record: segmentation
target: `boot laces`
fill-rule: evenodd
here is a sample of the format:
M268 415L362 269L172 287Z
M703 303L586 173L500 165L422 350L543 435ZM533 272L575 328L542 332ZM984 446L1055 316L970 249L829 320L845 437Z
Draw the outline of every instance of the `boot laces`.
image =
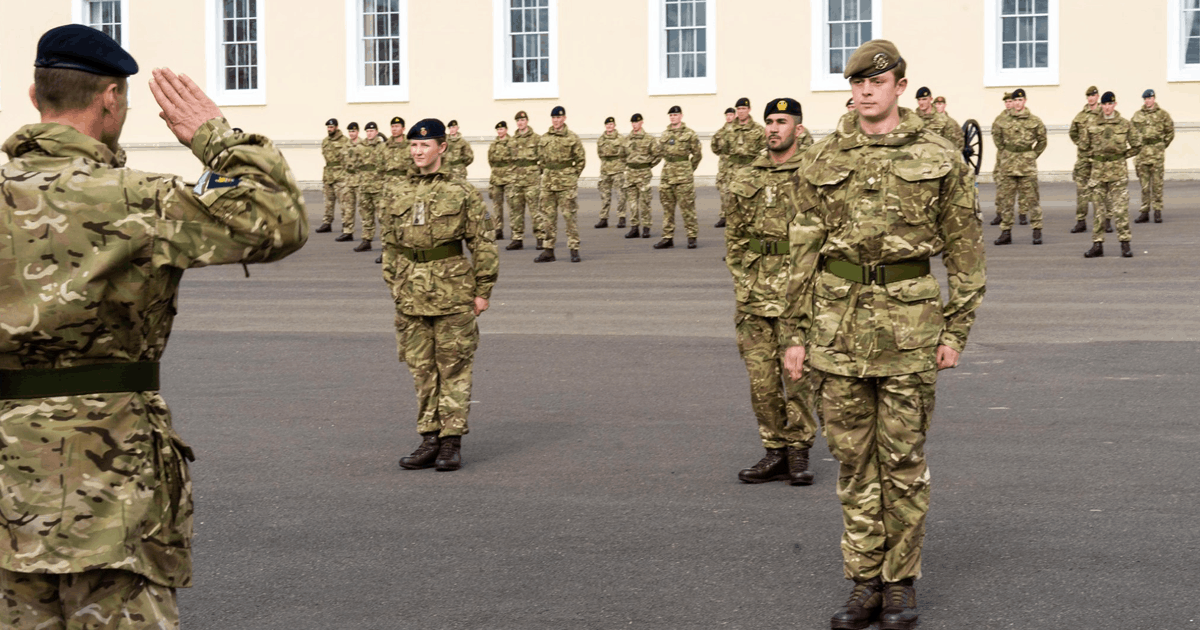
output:
M896 608L911 608L915 607L915 591L910 587L897 584L887 589L887 599L886 606Z

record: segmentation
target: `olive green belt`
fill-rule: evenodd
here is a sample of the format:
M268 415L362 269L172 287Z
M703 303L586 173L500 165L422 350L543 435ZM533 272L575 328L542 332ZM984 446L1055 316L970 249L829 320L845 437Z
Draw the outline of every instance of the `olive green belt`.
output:
M1116 155L1096 155L1092 156L1092 160L1098 162L1109 162L1122 161L1128 159L1122 154L1118 154Z
M1009 147L1004 150L1010 152L1017 153L1028 152L1032 152L1034 149L1031 147Z
M462 241L454 241L429 249L418 249L403 247L398 248L400 254L404 257L414 262L424 263L463 255L463 246Z
M338 162L333 162L327 161L325 165L325 166L330 167L335 167L333 168L342 167L344 163Z
M612 161L619 160L621 156L600 156L601 161Z
M1154 139L1152 140L1143 140L1143 145L1150 145L1161 144L1166 141L1163 139Z
M663 158L667 162L679 162L690 161L690 157L684 156L667 156Z
M790 253L790 246L788 241L767 241L751 238L748 242L748 250L764 255L784 255Z
M544 168L550 170L560 170L570 168L575 168L575 162L549 162L544 164Z
M370 165L366 165L358 168L358 172L373 172L377 170L376 166Z
M826 258L824 262L824 269L830 273L844 279L863 284L878 284L883 285L924 276L930 274L930 264L928 260L909 261L885 265L864 266L830 258Z
M159 362L133 362L129 363L105 363L66 368L40 369L0 370L0 399L19 399L121 392L155 391L159 390Z
M629 169L650 169L653 165L650 163L626 163L626 167Z
M538 162L535 160L517 160L513 162L513 165L520 167L524 167L535 166Z

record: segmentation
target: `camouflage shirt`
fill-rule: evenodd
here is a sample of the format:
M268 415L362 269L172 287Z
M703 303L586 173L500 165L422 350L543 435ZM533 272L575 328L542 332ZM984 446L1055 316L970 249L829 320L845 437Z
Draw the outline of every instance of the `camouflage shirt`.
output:
M1101 115L1100 105L1096 105L1094 109L1086 105L1073 119L1069 129L1069 136L1072 142L1077 145L1077 160L1087 159L1087 154L1078 146L1084 129L1088 125L1093 121L1091 120Z
M355 145L355 162L360 190L365 193L378 193L382 191L383 175L386 165L387 154L386 139L381 135L377 135L373 140L363 139Z
M201 125L190 148L208 170L195 185L180 178L115 167L115 157L107 146L63 124L25 125L2 145L11 160L0 169L0 276L0 369L65 368L95 364L160 361L171 329L183 270L208 265L279 260L303 246L308 230L302 196L281 153L262 135L234 133L222 118ZM125 569L172 588L190 586L193 506L186 457L190 452L173 430L169 409L157 391L140 391L0 401L0 568L22 573L75 573L98 568Z
M802 127L802 133L796 140L796 145L801 149L805 149L813 145L815 142L813 137L807 129Z
M488 160L490 168L489 184L493 186L502 186L512 182L513 149L511 136L507 135L503 138L498 138L491 143L488 152Z
M332 136L328 136L322 140L322 153L325 163L322 179L324 183L334 183L344 177L344 167L342 163L344 144L349 142L347 137L338 128Z
M997 149L997 173L1009 176L1037 176L1037 159L1047 147L1046 128L1040 118L1032 114L1030 109L1026 108L1018 113L1013 109L997 117L992 126L991 134Z
M1143 144L1140 157L1153 159L1161 155L1174 140L1175 132L1173 120L1167 112L1156 104L1147 110L1144 106L1132 116L1130 122L1137 130Z
M1137 155L1141 150L1143 142L1136 127L1114 110L1114 115L1110 119L1102 115L1094 118L1082 131L1078 145L1080 151L1084 152L1092 162L1091 179L1096 182L1110 182L1128 180L1128 166L1126 160Z
M803 296L793 302L784 324L790 344L807 343L810 364L821 371L864 378L922 372L936 368L936 349L940 344L962 351L985 290L985 257L973 175L956 148L943 138L924 129L922 121L911 110L900 108L900 123L892 132L871 138L859 129L857 113L842 119L842 126L805 153L798 196L798 211L792 232L793 280L788 293ZM950 290L949 301L941 303L939 282L932 274L885 284L863 284L845 279L816 265L827 258L865 266L932 260L943 252Z
M659 180L664 184L679 184L692 183L694 179L693 174L702 158L702 148L698 136L682 122L678 128L667 128L658 139L654 151L665 162Z
M365 138L361 136L356 140L347 139L346 143L341 148L341 160L344 171L343 181L348 185L355 188L359 186L360 182L358 164L359 157L357 147Z
M578 178L585 166L586 156L581 142L577 135L565 124L557 132L552 126L540 139L538 149L539 165L544 172L543 190L556 191L570 190L577 187Z
M443 165L450 167L448 170L465 178L468 166L473 163L474 158L474 154L469 142L464 139L461 134L456 134L452 135L447 135L447 142L448 146L443 156Z
M512 183L520 186L537 187L540 181L539 153L540 136L534 132L531 128L527 127L523 132L519 129L511 133L513 153Z
M932 108L927 114L918 109L914 111L924 122L927 129L941 136L949 141L961 150L963 143L963 138L961 128L947 114L938 112Z
M383 277L390 289L398 311L408 316L437 316L470 312L476 297L489 298L498 275L498 253L492 221L486 213L480 192L463 179L440 171L432 174L418 174L406 179L389 181L385 186L383 211L380 217ZM426 262L415 262L402 254L402 248L425 250L460 241L470 253Z
M655 152L656 138L642 130L635 132L631 131L625 139L628 153L625 161L626 169L649 169L658 164L661 159Z
M409 142L404 135L391 137L385 146L385 154L383 171L386 179L406 177L416 174L417 170L410 151Z
M625 169L625 157L628 151L624 139L615 129L612 133L606 132L602 133L597 142L597 152L601 162L600 175L604 176L622 173Z
M755 160L766 147L765 132L764 128L749 117L744 125L735 119L723 144L731 167L736 168L748 165Z
M722 128L715 132L710 141L710 148L713 154L718 156L718 178L722 178L728 169L728 149L727 145L728 137L734 123L728 121Z

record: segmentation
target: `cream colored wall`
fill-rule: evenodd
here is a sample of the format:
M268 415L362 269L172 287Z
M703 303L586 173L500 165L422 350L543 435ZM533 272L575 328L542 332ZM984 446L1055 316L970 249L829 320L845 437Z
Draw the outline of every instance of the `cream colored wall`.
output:
M697 174L706 182L715 174L716 160L707 150L709 135L723 123L722 110L743 95L752 98L756 117L768 99L788 95L803 101L807 126L819 137L830 130L842 112L849 91L810 93L811 13L808 2L784 4L762 0L716 0L717 95L647 96L647 0L558 0L560 99L493 100L493 21L491 0L461 0L452 3L409 0L410 103L346 103L345 3L265 0L266 87L268 105L223 108L232 124L270 137L283 149L300 181L318 182L321 170L319 143L327 117L385 125L394 114L413 122L427 116L459 120L477 155L469 176L486 180L486 148L496 122L524 109L531 114L531 125L541 133L549 124L549 109L560 104L568 109L568 125L584 139L590 160L584 178L598 175L594 144L605 116L615 116L623 133L633 112L645 114L647 131L658 133L665 127L668 106L681 104L685 122L702 135L706 155ZM1131 13L1123 0L1061 0L1060 86L1027 87L1030 108L1050 127L1049 147L1038 164L1045 175L1061 177L1071 170L1075 154L1065 130L1083 103L1084 88L1093 83L1118 95L1120 112L1129 117L1141 104L1140 91L1152 86L1178 125L1178 138L1168 151L1167 169L1176 177L1200 175L1200 83L1166 83L1166 0L1149 0ZM1000 95L1012 87L983 88L983 3L979 0L885 0L881 36L895 41L909 62L909 90L902 103L913 107L916 88L925 84L949 99L949 112L960 122L973 117L987 129L1001 108ZM123 138L133 167L193 176L201 169L185 148L179 147L160 120L146 84L151 67L169 66L205 83L204 0L129 0L131 49L143 71L131 79L133 105ZM68 0L24 4L6 0L0 5L0 127L6 134L37 117L26 96L37 39L43 31L71 20ZM986 137L985 172L993 165L994 148Z

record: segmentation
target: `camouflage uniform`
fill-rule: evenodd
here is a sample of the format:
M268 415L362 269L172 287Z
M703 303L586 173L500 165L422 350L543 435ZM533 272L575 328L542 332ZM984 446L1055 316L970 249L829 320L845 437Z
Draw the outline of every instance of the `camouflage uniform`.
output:
M755 122L753 118L748 118L745 124L739 123L735 118L728 136L724 141L731 177L741 168L747 166L757 159L766 146L765 131L762 125Z
M342 214L342 231L351 235L354 231L356 206L359 196L358 154L357 146L363 139L353 141L349 140L342 146L341 157L344 173L337 190L337 202Z
M1102 219L1113 219L1120 242L1131 242L1131 229L1129 219L1128 172L1126 160L1139 154L1142 148L1142 142L1138 129L1115 110L1112 118L1105 118L1102 114L1091 121L1082 131L1078 145L1089 157L1092 163L1090 185L1097 191L1097 214L1093 231L1093 243L1104 242L1104 228Z
M598 185L602 203L599 219L608 219L613 194L614 190L618 198L617 217L621 219L625 218L626 210L626 201L621 192L623 185L623 174L625 170L625 160L628 150L620 133L614 130L611 134L607 132L603 133L597 141L597 152L601 161L600 178Z
M811 134L807 129L802 127L801 134L796 140L796 145L802 150L813 145L814 144L814 140Z
M474 161L474 154L469 142L464 139L461 134L447 135L447 149L444 153L443 160L446 171L456 177L467 178L467 167Z
M334 216L334 209L341 180L345 177L344 167L342 163L344 145L350 141L338 128L332 136L328 136L322 140L322 153L325 163L322 177L324 200L324 209L322 223L332 224Z
M170 411L155 386L158 365L172 327L182 269L218 264L278 261L304 245L308 229L302 196L281 153L262 135L234 133L223 118L202 124L190 145L195 156L210 169L196 185L180 178L117 168L110 148L68 126L50 123L23 126L2 147L12 160L0 169L0 274L0 385L0 422L3 428L0 486L0 590L9 605L0 607L0 626L25 628L45 621L44 614L70 615L73 604L87 605L93 616L125 610L158 617L165 628L174 624L174 588L191 586L193 513L188 448L173 430ZM18 378L51 381L55 393L13 390ZM108 591L118 580L131 589L120 596ZM46 611L54 589L64 608ZM128 370L143 370L140 377L110 378ZM146 390L120 391L121 386L147 386ZM106 375L118 385L100 383Z
M375 234L376 214L380 204L380 196L384 179L383 173L387 156L386 141L383 136L377 134L374 140L363 139L354 146L357 152L355 160L358 172L359 190L359 213L362 226L362 240L372 241ZM351 222L349 234L353 232L353 224Z
M639 225L649 229L651 225L651 212L650 214L652 169L661 159L655 153L655 138L643 131L631 132L625 139L627 149L624 193L628 207L631 227Z
M845 577L863 582L880 574L888 584L919 575L930 479L923 448L934 406L937 346L944 345L961 352L985 290L985 258L973 174L960 157L959 147L924 129L922 121L910 110L900 107L900 124L891 132L874 140L861 132L856 111L843 118L840 128L805 153L797 216L790 226L793 279L788 294L798 295L785 317L784 333L789 345L807 345L809 365L818 372L820 405L827 443L840 464L838 494L843 507L844 533L842 541ZM848 269L874 268L886 282L889 270L915 271L885 284L848 281ZM919 268L943 252L951 298L942 304L938 279Z
M1040 206L1036 161L1047 146L1046 129L1040 118L1026 108L1019 113L1014 110L997 117L992 128L992 137L998 150L998 162L994 177L996 184L996 203L1002 217L1001 230L1011 230L1014 222L1013 211L1014 197L1020 205L1020 214L1028 216L1031 228L1039 230L1043 227L1042 214Z
M710 148L713 154L719 158L716 182L720 199L720 216L725 217L728 209L734 201L730 196L729 187L731 176L728 154L728 138L734 122L727 123L711 137Z
M174 589L156 584L145 577L128 571L112 569L97 569L84 572L59 575L48 573L17 573L0 569L0 626L6 630L26 630L124 628L179 630L179 616ZM102 626L96 625L101 617L109 623Z
M511 171L511 180L507 188L507 192L510 212L510 227L512 231L512 240L517 241L524 240L526 213L531 223L534 235L539 241L544 237L539 217L540 197L540 172L538 164L538 149L541 137L528 127L523 132L519 129L511 134L511 145L513 153L513 165Z
M1134 160L1135 168L1141 185L1141 213L1148 213L1153 210L1156 216L1156 220L1160 218L1163 207L1162 195L1165 164L1165 151L1174 139L1175 132L1173 120L1169 114L1156 104L1150 109L1143 107L1132 116L1131 123L1136 129L1143 144L1141 150Z
M937 112L932 109L927 113L918 109L913 111L924 121L926 128L951 142L951 144L960 148L960 153L964 142L962 131L955 121L946 114Z
M579 176L585 165L586 157L580 138L565 125L557 131L552 127L540 138L538 149L539 165L544 174L540 203L541 218L543 234L542 238L545 249L553 249L557 238L558 213L563 213L569 249L579 250L580 240L577 222L577 189Z
M1077 145L1077 157L1073 171L1073 179L1077 187L1077 201L1076 218L1077 222L1085 221L1087 216L1089 202L1099 204L1095 189L1091 185L1091 174L1092 164L1085 151L1078 146L1084 128L1100 115L1100 107L1098 103L1093 109L1086 105L1073 119L1069 129L1069 136L1072 142Z
M507 135L503 138L498 138L491 143L488 152L488 160L490 168L489 185L489 197L494 210L494 221L497 231L502 230L504 225L504 210L506 194L506 189L512 180L513 148L511 137Z
M814 442L817 426L813 412L815 401L814 382L811 369L799 380L784 379L782 360L785 348L780 319L788 304L787 290L791 274L789 253L786 249L789 237L789 224L796 214L797 169L801 166L803 151L798 149L788 161L777 165L765 153L748 167L738 169L728 187L734 200L726 216L726 263L734 279L736 302L735 324L738 347L750 377L751 400L763 446L768 449L790 447L807 450Z
M663 210L663 239L673 239L675 227L675 209L678 204L688 238L695 238L698 234L698 223L695 210L695 197L694 172L702 158L701 145L697 134L681 122L678 128L667 128L657 140L655 151L657 155L663 159L664 165L661 173L659 194Z
M403 134L399 136L392 136L386 145L383 166L384 181L399 178L404 178L417 174L418 170L412 157L407 138ZM379 214L383 215L383 209L381 208Z
M493 224L486 214L481 194L463 178L440 172L389 182L384 189L385 209L381 222L383 273L396 305L397 344L400 362L407 363L414 379L418 402L418 433L438 433L440 438L467 434L473 359L480 338L473 309L475 297L489 298L498 274L498 255ZM440 248L457 247L443 258L421 261Z

